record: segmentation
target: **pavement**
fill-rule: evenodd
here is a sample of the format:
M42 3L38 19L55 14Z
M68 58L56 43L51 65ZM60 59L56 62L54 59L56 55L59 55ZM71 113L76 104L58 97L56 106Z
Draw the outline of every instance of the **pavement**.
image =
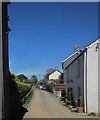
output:
M57 97L51 93L47 92L48 91L39 90L35 90L33 97L28 107L28 111L25 115L24 118L94 118L90 116L85 116L77 115L69 110L67 107L62 105L59 101Z

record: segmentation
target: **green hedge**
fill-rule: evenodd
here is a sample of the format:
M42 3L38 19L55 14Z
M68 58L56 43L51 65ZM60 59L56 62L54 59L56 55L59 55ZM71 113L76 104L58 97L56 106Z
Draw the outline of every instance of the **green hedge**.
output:
M27 108L30 101L31 101L33 94L33 89L31 89L22 100L22 102L23 106Z
M21 100L30 90L32 85L31 84L27 84L22 82L16 81L18 88L19 94L20 92Z

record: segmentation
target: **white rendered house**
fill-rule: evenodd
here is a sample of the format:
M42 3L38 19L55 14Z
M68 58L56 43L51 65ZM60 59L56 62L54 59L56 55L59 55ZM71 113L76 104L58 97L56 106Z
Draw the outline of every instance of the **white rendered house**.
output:
M49 80L55 79L54 80L59 79L59 76L62 74L59 70L55 70L54 72L49 75Z
M98 80L99 66L98 68L99 61L98 57L100 53L99 54L100 50L99 48L100 39L97 39L97 40L86 47L81 51L77 53L75 53L63 61L62 60L62 65L64 77L64 81L66 85L66 91L68 92L70 90L72 94L73 98L73 99L77 100L78 97L81 96L83 97L84 103L84 112L87 113L93 112L98 113L98 104L99 106L98 99Z

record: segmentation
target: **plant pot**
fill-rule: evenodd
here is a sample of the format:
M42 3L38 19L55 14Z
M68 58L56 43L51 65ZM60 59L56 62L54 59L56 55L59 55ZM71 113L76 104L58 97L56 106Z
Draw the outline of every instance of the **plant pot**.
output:
M83 113L83 107L77 107L78 114L79 113Z

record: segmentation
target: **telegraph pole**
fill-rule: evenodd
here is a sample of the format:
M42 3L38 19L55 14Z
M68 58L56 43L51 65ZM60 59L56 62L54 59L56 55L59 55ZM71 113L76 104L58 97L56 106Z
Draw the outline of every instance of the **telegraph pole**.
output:
M41 80L41 75L39 73L39 80Z

